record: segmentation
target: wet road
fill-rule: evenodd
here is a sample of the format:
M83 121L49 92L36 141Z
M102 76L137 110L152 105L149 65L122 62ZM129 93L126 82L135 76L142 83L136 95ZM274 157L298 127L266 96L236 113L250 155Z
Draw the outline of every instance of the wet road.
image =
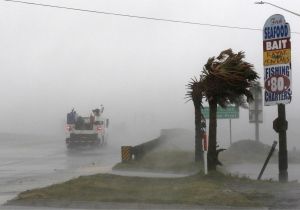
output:
M102 148L93 150L89 149L77 150L70 152L65 148L64 139L56 137L27 136L13 135L1 135L0 138L1 143L0 152L0 203L2 204L16 196L20 192L29 189L46 186L55 183L61 182L83 175L110 172L113 165L120 161L119 147L107 146ZM15 209L17 208L5 207L1 206L0 209ZM29 209L24 207L19 209Z

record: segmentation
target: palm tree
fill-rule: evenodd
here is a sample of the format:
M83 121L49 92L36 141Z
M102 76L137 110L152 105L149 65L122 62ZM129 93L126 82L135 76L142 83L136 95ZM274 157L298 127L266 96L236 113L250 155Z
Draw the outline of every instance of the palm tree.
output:
M209 129L209 138L208 161L208 171L216 170L216 167L219 163L217 157L218 156L216 147L217 147L216 141L217 129L217 104L226 109L228 104L244 105L246 101L253 100L253 97L249 89L254 81L259 78L257 73L253 69L253 65L244 61L245 56L244 52L233 53L231 49L223 50L218 57L213 57L209 58L203 69L201 82L205 89L204 93L209 105L210 112Z
M195 115L195 161L197 162L201 161L203 162L202 139L204 133L203 132L205 124L205 123L202 122L205 120L202 114L201 110L203 106L202 104L202 100L204 96L204 88L200 77L200 81L196 78L192 78L190 82L189 82L187 86L188 90L186 94L186 99L187 97L188 101L192 100L194 105Z

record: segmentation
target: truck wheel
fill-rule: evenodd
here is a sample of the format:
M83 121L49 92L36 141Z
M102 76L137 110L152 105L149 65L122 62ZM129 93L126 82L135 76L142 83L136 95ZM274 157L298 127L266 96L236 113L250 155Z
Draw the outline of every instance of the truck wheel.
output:
M71 149L75 148L70 144L71 143L67 144L67 149L71 150Z
M107 144L106 139L103 135L102 140L102 145L106 146L105 145Z
M67 149L71 149L72 147L70 142L70 138L66 138L66 145Z
M100 138L97 138L96 143L96 147L100 147L101 142Z
M102 140L102 145L105 146L107 145L107 142L105 137L103 135Z

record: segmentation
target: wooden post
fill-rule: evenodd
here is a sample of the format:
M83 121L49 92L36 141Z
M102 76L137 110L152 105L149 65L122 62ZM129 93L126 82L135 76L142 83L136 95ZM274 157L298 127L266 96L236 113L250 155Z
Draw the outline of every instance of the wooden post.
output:
M278 104L278 118L276 118L273 122L273 129L278 133L279 137L279 155L278 159L279 169L279 181L284 182L288 181L288 170L287 172L288 166L288 159L287 146L287 142L286 131L288 127L288 123L286 120L285 105L283 104Z
M279 138L279 181L285 182L288 181L288 170L287 172L288 166L288 159L287 154L288 156L287 149L287 139L286 135L287 125L285 109L285 105L283 104L278 104L278 124L279 132L278 130Z
M270 151L267 157L261 170L257 179L258 180L260 180L263 173L269 161L269 160L271 157L276 147L277 143L277 141L274 141Z

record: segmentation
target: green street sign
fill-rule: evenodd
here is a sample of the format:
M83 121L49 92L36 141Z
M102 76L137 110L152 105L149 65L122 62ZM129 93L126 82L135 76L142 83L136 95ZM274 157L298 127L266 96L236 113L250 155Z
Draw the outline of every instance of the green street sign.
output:
M234 119L239 118L239 107L233 106L228 106L227 108L223 108L219 106L217 108L217 119ZM202 112L203 116L207 119L209 119L209 107L203 107Z

